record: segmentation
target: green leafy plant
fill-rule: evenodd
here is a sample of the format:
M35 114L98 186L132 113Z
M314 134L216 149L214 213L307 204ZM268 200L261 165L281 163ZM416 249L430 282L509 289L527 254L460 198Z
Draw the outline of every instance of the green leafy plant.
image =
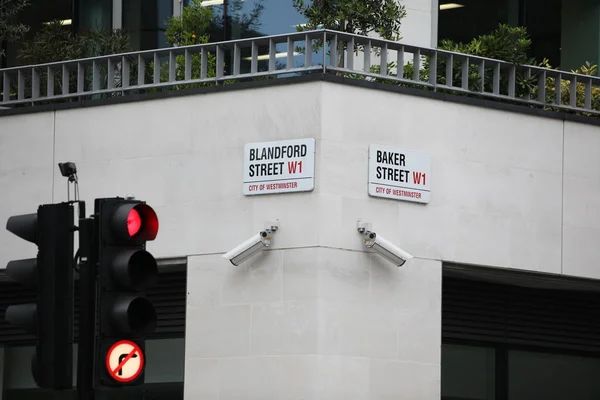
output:
M23 42L18 58L23 65L33 65L92 57L123 53L131 51L128 35L122 30L104 30L83 32L77 36L71 35L70 29L66 29L60 21L52 21L41 28L30 41ZM98 63L97 68L100 87L107 87L108 73L108 67L106 63ZM41 96L46 89L48 77L46 67L39 70ZM63 82L60 78L62 71L55 71L54 82L54 93L61 93ZM89 88L92 84L92 69L90 65L86 65L84 72L84 85ZM73 69L69 75L69 92L74 92L77 88L77 75ZM121 71L117 69L113 75L113 87L119 87L122 78ZM27 75L26 80L26 96L30 96L30 88L31 78ZM135 72L136 68L130 68Z
M309 4L304 0L292 0L294 8L307 19L307 24L297 27L299 31L323 28L366 36L373 31L383 38L389 40L400 40L400 31L401 19L406 16L406 10L404 5L400 5L396 0L314 0Z
M220 8L202 6L202 0L191 0L188 6L184 7L182 14L176 17L171 17L166 23L167 27L166 32L167 41L174 46L186 46L221 41L224 21ZM231 28L236 30L241 37L256 36L262 36L257 30L260 25L260 19L264 6L262 0L256 1L249 13L243 13L243 0L233 0L228 3L230 15L228 22ZM192 53L191 58L191 79L201 79L202 53ZM216 56L214 52L209 51L207 46L206 62L207 78L214 78L216 74ZM176 55L175 79L180 81L185 79L185 55ZM215 85L214 81L194 84L184 84L172 86L168 90L179 90L185 88ZM168 61L161 64L161 81L166 82L170 78ZM229 80L222 83L231 83Z
M330 29L365 36L374 33L387 40L401 40L400 33L401 21L406 15L405 6L400 4L397 0L314 0L309 4L304 0L292 0L296 10L306 18L306 24L297 27L298 31L314 30L319 28ZM337 63L339 67L343 67L343 52L346 48L345 42L340 40L337 44L337 52L338 56ZM323 40L317 40L311 51L318 51L323 45ZM306 50L299 47L298 52L303 52ZM358 51L361 46L356 46L354 50Z
M515 66L515 97L537 99L539 90L539 73L533 69L530 76L527 69L531 66L554 69L545 58L539 63L529 55L532 42L525 27L512 27L501 23L498 28L489 34L479 36L467 43L457 43L444 39L440 44L439 49L459 53L509 62ZM571 96L575 96L576 107L585 108L586 84L578 80L575 85L575 93L572 93L571 81L563 76L558 94L556 88L556 78L549 73L544 82L544 108L550 110L560 110L554 105L558 95L562 105L570 105ZM469 62L467 73L467 87L471 93L466 93L450 89L436 88L436 90L461 96L478 96L477 91L493 92L493 72L486 68L482 88L480 78L480 65L476 62ZM451 78L453 82L447 82L446 71L447 60L440 55L436 61L436 83L442 85L462 86L462 61L454 61ZM421 82L429 82L431 70L431 57L422 57L418 77ZM400 82L383 78L369 78L356 74L343 74L352 79L367 79L377 82L405 86L414 85L414 83ZM597 76L598 66L587 62L578 69L570 72L588 76ZM600 87L592 86L590 102L592 109L600 111ZM500 74L499 85L500 94L508 94L509 74L505 71ZM402 77L408 81L414 81L414 62L409 62L404 66ZM395 63L388 63L386 76L396 77ZM381 69L378 64L370 69L371 74L381 75ZM570 111L582 115L594 115L581 111ZM497 101L511 101L507 99Z
M172 17L166 22L167 28L165 33L168 41L171 45L179 47L209 43L211 28L215 22L215 15L212 7L202 7L202 0L191 0L188 6L184 7L181 15ZM193 53L191 56L191 79L200 79L201 75L201 53ZM178 55L176 58L176 80L185 80L185 55ZM216 57L214 53L209 53L206 55L207 65L207 77L216 77ZM169 67L168 62L164 62L161 67L161 81L167 81L169 77ZM185 87L191 87L206 86L205 82L200 84L186 85ZM176 90L183 88L179 86L176 86L171 89Z
M21 39L29 30L28 26L16 20L16 18L21 11L26 8L29 4L28 0L0 0L0 43L7 41L15 41ZM4 53L2 49L0 49L0 60L4 57Z
M129 37L124 30L103 30L83 32L76 36L72 35L70 29L65 29L61 21L52 21L41 28L30 41L23 42L21 51L18 56L23 64L30 65L99 56L122 53L131 51Z
M443 40L438 48L442 50L505 61L519 66L536 64L535 58L528 56L532 42L525 27L515 27L505 24L501 24L493 32L475 38L468 43L458 43L448 40ZM482 89L479 79L479 63L470 62L468 66L468 78L467 87L472 91L492 91L493 81L493 75L490 71L486 71ZM437 72L436 77L436 83L458 86L462 85L462 61L454 61L453 66L452 82L446 82L446 59L438 57L436 68ZM530 93L534 86L535 78L526 76L524 70L517 70L516 77L517 85L516 96L521 97ZM500 81L500 91L507 94L509 79L508 74L502 74ZM431 60L427 57L424 61L423 70L424 78L429 80L430 66ZM412 71L412 64L404 71L408 76Z

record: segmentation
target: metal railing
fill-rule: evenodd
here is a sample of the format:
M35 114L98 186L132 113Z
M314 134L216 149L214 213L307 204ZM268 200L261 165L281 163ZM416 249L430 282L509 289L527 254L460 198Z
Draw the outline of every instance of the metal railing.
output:
M600 78L563 71L549 69L422 47L329 30L312 31L187 46L166 48L52 63L0 69L0 106L29 105L67 101L84 98L102 98L122 95L229 83L248 80L274 79L278 77L319 72L404 86L418 86L428 90L491 98L502 101L520 102L526 105L579 112L585 114L600 114Z

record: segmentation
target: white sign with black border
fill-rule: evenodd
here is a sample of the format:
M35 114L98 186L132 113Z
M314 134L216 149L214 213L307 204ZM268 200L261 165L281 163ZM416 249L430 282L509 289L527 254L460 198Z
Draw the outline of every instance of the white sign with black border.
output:
M244 150L244 168L243 191L244 195L256 195L310 191L314 190L315 138L291 140L254 143L246 144Z
M371 144L369 148L369 167L368 194L372 196L411 202L426 203L430 202L430 193L431 179L429 154L400 148Z

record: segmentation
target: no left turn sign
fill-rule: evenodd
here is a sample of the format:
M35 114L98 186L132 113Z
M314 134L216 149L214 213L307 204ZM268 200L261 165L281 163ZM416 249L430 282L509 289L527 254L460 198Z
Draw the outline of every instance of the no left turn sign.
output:
M131 382L138 378L144 367L144 356L139 346L133 342L126 340L122 340L113 344L106 354L106 366L111 377L114 380L125 383Z

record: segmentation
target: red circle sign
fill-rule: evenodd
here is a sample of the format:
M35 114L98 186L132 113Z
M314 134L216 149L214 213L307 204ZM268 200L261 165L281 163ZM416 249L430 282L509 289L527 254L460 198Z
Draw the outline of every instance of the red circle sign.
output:
M127 340L122 340L113 344L106 354L106 366L110 376L116 381L126 383L134 381L141 373L144 367L144 356L139 346L134 342Z

